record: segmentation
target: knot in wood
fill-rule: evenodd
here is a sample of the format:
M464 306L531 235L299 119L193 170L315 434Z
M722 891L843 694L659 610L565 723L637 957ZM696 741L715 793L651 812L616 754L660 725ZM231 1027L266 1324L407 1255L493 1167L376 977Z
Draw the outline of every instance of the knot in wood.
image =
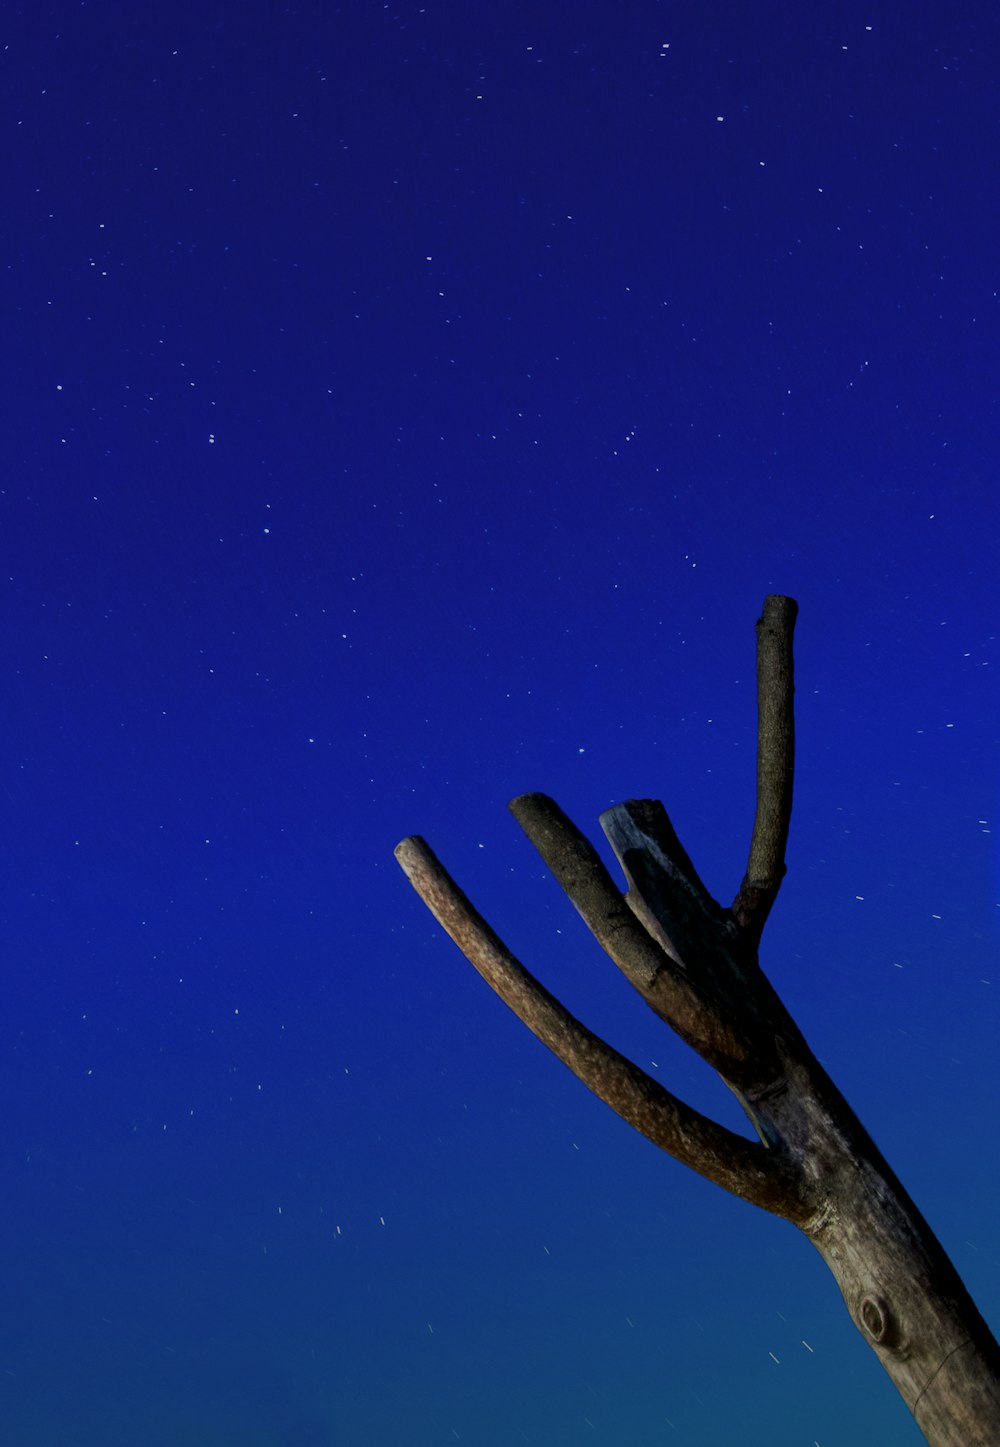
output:
M890 1349L897 1345L899 1337L898 1325L884 1298L878 1295L870 1294L863 1297L859 1306L859 1319L865 1333L875 1343L883 1347Z

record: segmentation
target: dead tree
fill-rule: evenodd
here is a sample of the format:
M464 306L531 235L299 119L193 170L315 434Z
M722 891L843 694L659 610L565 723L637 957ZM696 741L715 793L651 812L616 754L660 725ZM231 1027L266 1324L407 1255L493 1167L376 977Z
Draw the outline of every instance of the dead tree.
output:
M623 896L591 844L550 797L533 792L511 802L512 813L603 948L655 1013L712 1066L736 1094L758 1138L737 1135L684 1103L574 1018L513 956L419 837L406 838L395 851L400 864L423 901L485 980L525 1023L590 1089L651 1141L716 1184L796 1225L816 1247L836 1278L853 1321L892 1379L931 1447L994 1447L1000 1440L1000 1350L947 1255L845 1099L816 1058L757 961L760 936L783 877L792 797L794 743L792 641L797 605L790 597L767 596L757 628L758 733L756 810L746 875L732 905L725 909L707 892L659 801L637 799L608 810L600 821L629 886Z

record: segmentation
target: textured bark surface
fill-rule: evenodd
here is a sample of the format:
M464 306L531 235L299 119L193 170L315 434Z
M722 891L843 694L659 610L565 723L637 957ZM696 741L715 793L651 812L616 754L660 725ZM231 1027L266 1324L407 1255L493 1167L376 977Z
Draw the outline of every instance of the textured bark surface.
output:
M623 896L592 845L551 799L538 793L513 800L513 814L601 945L653 1011L706 1059L735 1092L756 1132L757 1141L738 1135L692 1109L575 1019L518 961L467 899L423 840L411 837L398 845L396 856L420 896L472 964L521 1019L586 1085L654 1143L723 1188L790 1221L808 1237L835 1276L852 1319L887 1371L932 1447L991 1447L1000 1442L1000 1350L942 1247L842 1095L819 1063L758 964L759 937L784 877L794 758L792 636L797 610L794 600L770 595L757 625L758 715L757 805L745 878L731 907L724 908L707 892L660 802L637 799L611 809L600 820L629 886Z

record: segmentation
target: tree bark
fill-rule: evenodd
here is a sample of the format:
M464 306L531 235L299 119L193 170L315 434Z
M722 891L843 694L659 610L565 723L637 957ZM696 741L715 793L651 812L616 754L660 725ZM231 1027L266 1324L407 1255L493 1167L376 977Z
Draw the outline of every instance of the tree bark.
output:
M548 796L530 793L512 801L511 811L599 942L654 1012L712 1065L739 1098L758 1139L741 1137L692 1109L576 1020L511 954L420 838L406 839L395 850L400 863L423 900L477 970L532 1031L600 1097L655 1144L725 1189L790 1221L812 1242L834 1274L854 1323L893 1381L931 1447L994 1447L1000 1440L1000 1350L944 1250L838 1089L817 1060L758 963L761 931L781 885L791 808L794 752L792 638L797 609L791 598L769 596L758 624L758 718L757 806L745 876L731 908L722 907L707 891L657 800L631 801L605 812L600 821L629 885L623 897L591 844Z

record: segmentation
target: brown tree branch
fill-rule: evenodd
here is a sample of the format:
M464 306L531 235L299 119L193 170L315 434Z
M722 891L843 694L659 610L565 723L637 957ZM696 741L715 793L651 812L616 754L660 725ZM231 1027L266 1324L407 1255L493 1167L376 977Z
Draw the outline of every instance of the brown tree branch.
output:
M650 931L631 894L623 897L590 841L549 796L535 792L514 798L509 808L596 939L652 1010L723 1075L740 1074L751 1058L752 1048L740 1027L721 1011L710 981L688 971L686 959L674 949L667 935Z
M708 1022L718 1030L736 1031L745 1048L742 1057L720 1070L729 1084L742 1086L769 1082L777 1068L770 1005L772 997L753 951L748 951L729 911L723 910L704 887L678 838L662 804L655 800L633 800L604 812L599 820L629 882L627 902L650 935L675 957L701 999Z
M476 910L422 838L409 837L396 846L397 859L421 899L480 974L532 1032L597 1095L654 1144L730 1192L768 1210L796 1219L804 1213L799 1175L780 1153L728 1130L678 1099L581 1023L525 969Z
M627 902L645 928L688 972L700 965L699 955L707 945L714 950L719 932L726 924L725 913L705 888L679 839L661 802L651 799L629 800L602 813L599 822L620 864L629 886Z
M741 930L756 944L786 871L785 856L792 804L794 760L793 671L792 637L798 609L794 599L781 595L767 595L757 626L757 669L758 725L756 812L745 877L731 911Z

